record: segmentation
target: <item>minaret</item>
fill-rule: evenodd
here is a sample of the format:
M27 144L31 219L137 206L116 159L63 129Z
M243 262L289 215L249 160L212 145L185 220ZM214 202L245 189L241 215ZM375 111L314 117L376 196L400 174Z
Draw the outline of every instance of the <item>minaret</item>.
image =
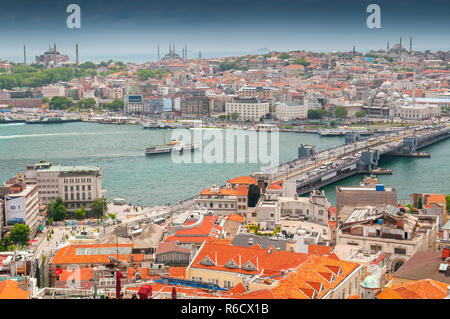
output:
M26 56L26 48L24 44L24 65L27 65Z
M202 57L200 50L199 52L199 56L198 56L200 60Z
M354 58L355 55L355 46L353 46L353 51L352 52Z
M413 105L417 104L416 103L416 78L415 80L416 72L416 68L414 65L413 78L413 93L412 91Z
M160 59L160 50L159 45L158 43L157 50L157 58L159 62Z
M187 44L185 44L185 57L187 60Z
M412 37L410 37L410 46L409 53L411 56L412 50Z
M390 48L389 44L389 40L388 39L387 46L387 52L389 52Z
M76 65L79 65L79 54L78 43L76 43Z
M56 67L57 61L56 55L57 57L56 51L57 53L56 48L56 43L54 43L54 67Z

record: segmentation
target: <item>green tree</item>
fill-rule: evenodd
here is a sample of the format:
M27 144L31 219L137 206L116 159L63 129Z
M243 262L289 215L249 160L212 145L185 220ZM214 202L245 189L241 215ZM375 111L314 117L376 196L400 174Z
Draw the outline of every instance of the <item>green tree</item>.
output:
M239 117L239 113L238 112L234 112L230 114L232 120L236 121Z
M43 97L41 100L42 104L48 104L49 102L49 98L47 97Z
M105 108L111 111L120 111L124 109L124 101L120 99L115 99L113 102L104 104L104 108Z
M311 64L304 58L298 58L300 59L296 59L294 63L300 65L304 66L305 67L309 66Z
M366 115L365 111L361 110L359 111L357 111L355 115L357 116L355 117L361 118L366 116Z
M286 54L283 54L278 58L282 60L289 59L291 56L289 54L285 53Z
M115 220L116 218L116 214L110 213L109 216L112 220Z
M22 224L15 224L11 231L9 235L8 234L11 243L17 245L23 246L27 246L29 242L30 238L30 229L28 225Z
M50 105L50 109L57 110L64 110L69 108L72 106L73 102L71 98L60 96L55 96L50 100L49 107Z
M336 127L336 122L335 121L331 121L330 124L331 127L334 128Z
M79 220L83 219L84 217L85 219L86 214L86 210L84 206L81 207L81 208L74 211L75 217Z
M96 100L93 98L86 98L88 99L79 100L77 103L77 107L80 109L94 109L97 105Z
M55 201L50 202L47 207L47 216L49 220L60 221L64 220L67 216L67 210L64 203L61 198L62 197L58 197Z
M106 198L102 197L95 200L94 201L91 206L91 211L92 215L98 217L96 218L101 218L107 213L108 209L107 201Z
M346 117L348 113L346 109L343 107L340 107L336 108L335 112L335 116L339 118L344 118Z

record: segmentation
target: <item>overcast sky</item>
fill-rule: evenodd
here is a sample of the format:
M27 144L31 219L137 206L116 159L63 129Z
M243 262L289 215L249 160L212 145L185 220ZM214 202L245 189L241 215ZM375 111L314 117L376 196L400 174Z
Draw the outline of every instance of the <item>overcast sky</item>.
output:
M186 42L190 56L197 56L200 50L204 56L245 53L262 48L273 50L351 50L354 44L359 51L384 48L388 40L393 44L402 36L404 46L409 47L409 36L413 37L415 49L450 50L450 0L419 0L340 0L336 1L316 0L250 0L193 0L189 1L173 0L129 0L125 1L103 0L72 0L68 1L34 0L24 0L8 1L0 0L0 57L21 61L23 56L23 44L27 46L28 60L33 60L35 55L41 53L56 41L58 49L74 60L75 42L79 43L81 61L95 57L124 57L124 61L132 61L134 56L144 56L155 57L158 42L162 53L167 53L169 43L175 44L178 52ZM75 2L81 6L81 29L69 29L66 25L66 6ZM378 3L381 8L381 29L369 29L366 25L366 8L369 3Z

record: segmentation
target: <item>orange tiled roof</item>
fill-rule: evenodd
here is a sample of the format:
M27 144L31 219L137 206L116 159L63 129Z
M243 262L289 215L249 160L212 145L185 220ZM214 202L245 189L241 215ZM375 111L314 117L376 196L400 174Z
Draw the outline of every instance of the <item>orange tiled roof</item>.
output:
M342 282L347 276L361 265L351 262L338 260L333 258L316 255L310 255L306 261L302 265L282 279L271 290L276 299L310 299L315 298L320 299Z
M169 274L171 277L184 278L186 277L186 267L170 267L169 270Z
M256 180L251 177L247 176L240 176L242 177L237 177L229 180L226 182L233 184L244 184L242 185L256 184Z
M436 281L429 279L425 279L396 285L389 288L385 289L376 296L377 299L444 299L447 295L447 288L448 284L442 282Z
M18 287L18 282L11 280L6 280L0 282L0 299L28 299L30 294L30 292L22 289Z
M281 270L298 267L309 255L299 253L284 251L272 250L271 254L268 249L264 249L257 247L246 247L227 245L213 242L215 243L206 243L198 253L191 265L192 268L199 268L230 272L252 274L259 274L262 270L264 275L277 275L281 274ZM257 270L247 270L239 268L228 268L224 266L230 259L240 262L239 267L251 262ZM214 256L213 260L216 265L204 265L200 263L207 256Z
M240 215L235 214L231 214L229 215L228 215L226 219L229 220L241 223L244 221L244 217Z

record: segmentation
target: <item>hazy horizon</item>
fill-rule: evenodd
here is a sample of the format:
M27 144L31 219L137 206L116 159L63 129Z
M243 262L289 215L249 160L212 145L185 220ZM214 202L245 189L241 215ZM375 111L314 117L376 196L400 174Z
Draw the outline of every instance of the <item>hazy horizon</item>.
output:
M409 38L413 36L413 49L421 51L428 49L433 51L450 49L450 2L434 0L423 1L415 0L388 1L346 0L335 1L319 0L242 1L196 0L189 1L169 0L163 3L153 0L136 0L122 1L90 0L64 1L44 0L40 1L24 0L12 3L0 0L2 7L0 14L0 57L16 62L23 62L23 44L27 46L27 63L34 61L35 56L41 54L56 41L57 49L70 57L71 62L75 60L75 43L79 44L80 61L102 60L109 58L126 62L141 62L156 60L158 43L162 57L168 50L169 44L175 45L177 52L181 55L181 48L187 43L189 57L197 57L200 50L203 57L243 55L265 48L275 51L302 50L313 51L350 51L354 45L357 51L364 52L386 48L387 40L392 45L399 42L401 36L404 47L409 48ZM66 6L75 2L81 6L81 29L69 29L66 25ZM369 15L366 11L367 5L375 2L381 6L381 29L369 29L366 25L366 20Z

